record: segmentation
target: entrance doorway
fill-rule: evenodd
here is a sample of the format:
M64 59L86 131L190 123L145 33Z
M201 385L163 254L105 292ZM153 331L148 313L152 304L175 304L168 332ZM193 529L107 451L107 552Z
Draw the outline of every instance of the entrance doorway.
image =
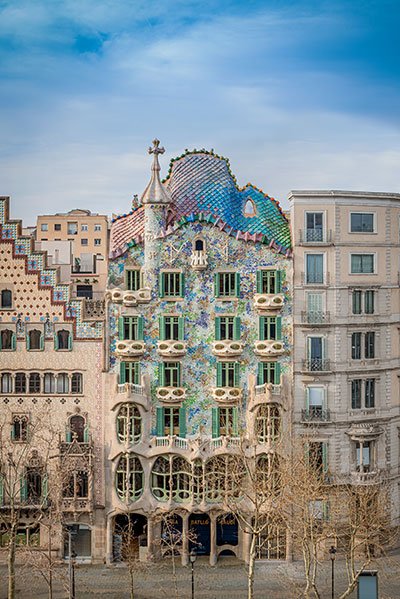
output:
M235 516L229 513L229 514L222 515L217 518L217 546L229 545L236 546L238 543L238 522Z
M114 520L113 547L113 561L119 562L139 558L139 547L147 547L147 518L140 514L133 513L128 515L124 514L117 515Z
M190 535L194 539L189 541L189 550L196 549L197 554L206 556L210 555L210 519L207 514L200 513L196 514L191 514L189 518L189 527Z

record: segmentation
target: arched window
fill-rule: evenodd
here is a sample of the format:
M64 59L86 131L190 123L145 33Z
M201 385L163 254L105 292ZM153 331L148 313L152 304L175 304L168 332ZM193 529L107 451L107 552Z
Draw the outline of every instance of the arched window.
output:
M11 309L12 307L12 294L11 290L5 289L4 288L1 292L1 308L6 309Z
M135 501L139 499L143 491L143 484L144 476L142 464L136 456L128 455L122 455L119 460L116 471L116 490L119 498L124 501Z
M69 428L71 435L71 441L75 439L79 442L84 442L85 438L85 419L80 415L76 414L71 416L69 420Z
M1 393L12 393L12 377L11 373L3 372L1 375Z
M170 463L168 458L160 455L156 460L153 466L151 474L151 489L154 496L157 499L161 501L168 501L170 498Z
M257 212L255 204L253 200L249 198L248 198L245 203L243 211L244 216L247 218L251 218L255 216L256 216Z
M38 350L43 349L43 339L42 332L39 330L35 329L28 331L28 349L31 350Z
M190 495L190 488L191 470L189 462L181 456L172 456L172 499L178 502L188 501Z
M256 432L259 443L266 443L274 441L278 439L281 431L281 421L280 412L278 406L273 404L263 404L258 408L256 416Z
M0 349L5 350L11 350L15 349L15 335L13 331L8 329L5 329L0 332Z
M81 373L76 372L72 374L71 387L71 393L76 394L81 394L83 391L83 378Z
M44 376L44 393L49 394L54 394L55 392L55 378L53 373L45 373Z
M29 374L29 393L40 393L41 391L41 383L40 374L34 372Z
M71 335L70 331L63 329L61 329L61 330L57 332L56 341L56 349L61 350L67 350L71 349Z
M42 495L42 475L41 470L35 467L28 467L26 470L26 496L28 501L32 503L36 503L40 502Z
M69 377L67 373L59 373L57 377L57 393L61 394L65 394L69 393Z
M222 455L211 458L207 461L205 466L206 500L209 502L218 502L225 498L229 500L236 499L239 497L241 486L245 472L243 463L241 459L235 456Z
M15 376L15 393L21 394L25 394L26 392L26 374L23 372L17 372Z
M138 443L140 441L142 428L142 419L139 411L137 407L131 404L123 404L121 407L117 415L117 437L120 442Z
M195 242L195 251L203 251L204 249L204 241L201 239L196 239Z

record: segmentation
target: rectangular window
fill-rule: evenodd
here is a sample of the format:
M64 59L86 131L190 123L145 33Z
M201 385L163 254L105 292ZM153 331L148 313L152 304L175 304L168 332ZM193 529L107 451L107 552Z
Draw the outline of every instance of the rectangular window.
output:
M367 359L371 359L375 357L375 332L367 332L365 335L365 358Z
M214 293L216 297L238 297L240 292L240 277L239 273L233 272L221 272L215 273L214 288Z
M361 359L361 333L359 332L355 332L357 333L352 333L351 342L351 355L352 359Z
M61 224L54 224L54 230L57 231L61 231Z
M306 284L324 284L324 268L323 264L324 260L324 254L306 254Z
M366 292L365 290L364 301L364 312L367 314L372 314L375 312L374 308L374 304L375 294L374 290L367 290Z
M351 254L351 274L374 274L374 254Z
M86 238L81 238L81 245L84 246L88 246L88 239Z
M23 442L27 441L28 425L28 416L23 414L13 414L12 426L11 437L13 441Z
M88 224L82 224L81 227L81 231L85 232L88 231Z
M324 406L325 398L325 387L315 387L311 386L306 388L307 398L307 406L309 414L319 419L322 415Z
M183 328L181 325L182 318L177 316L162 316L163 322L163 334L159 336L164 340L183 340Z
M356 467L357 471L362 472L369 472L371 469L371 456L372 442L368 441L364 441L360 442L356 442Z
M317 472L322 474L327 472L327 445L325 442L321 442L308 442L308 458L310 467Z
M272 294L281 293L281 286L282 272L275 270L261 270L257 272L257 293L266 294Z
M361 314L362 312L362 291L358 290L354 290L352 294L352 313L355 314Z
M119 336L121 340L143 340L143 316L125 316L120 318L119 323Z
M173 387L180 387L181 383L181 366L179 362L165 362L160 365L160 375L161 373L160 382L160 386Z
M371 378L365 380L365 408L374 408L375 406L375 379Z
M48 224L46 223L42 223L41 226L41 231L46 232L48 231Z
M259 326L259 336L260 340L282 340L282 334L281 317L276 317L272 316L270 317L260 317Z
M370 233L374 232L374 213L350 213L350 221L351 225L349 230L354 233Z
M240 340L241 336L241 329L240 331L241 324L240 317L227 316L215 317L215 339L219 341L220 340Z
M94 231L101 231L102 229L102 225L100 224L95 224L94 227Z
M217 365L217 387L239 387L239 362L218 362Z
M129 269L125 271L126 275L126 286L127 290L134 291L135 291L139 290L141 285L140 276L140 269Z
M160 297L183 297L184 293L184 276L182 272L160 272L160 278L159 289Z
M140 363L136 362L120 362L120 384L128 383L138 385L140 384Z
M281 383L281 370L279 362L262 362L258 364L258 371L257 384L260 385L268 384L270 383L278 385Z
M323 242L323 212L306 212L306 242Z
M179 436L180 430L180 407L164 407L164 436L170 435L174 435Z
M101 244L101 239L97 238L95 238L94 241L94 245L96 246L100 246Z
M77 235L78 231L78 227L77 223L69 222L67 224L67 234L70 235Z
M219 436L235 436L238 434L237 427L237 407L223 407L218 409L219 413Z
M360 409L361 407L361 394L362 380L360 379L355 379L351 381L351 403L352 409Z

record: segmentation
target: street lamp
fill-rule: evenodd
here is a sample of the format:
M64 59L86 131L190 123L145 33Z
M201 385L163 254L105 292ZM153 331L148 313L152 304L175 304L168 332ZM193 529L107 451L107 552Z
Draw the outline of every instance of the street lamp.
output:
M334 599L334 567L336 554L337 550L336 547L332 545L329 550L330 557L331 561L331 598Z
M197 556L197 553L195 549L192 549L190 552L189 557L191 565L191 574L192 594L192 599L194 599L194 564L196 560Z

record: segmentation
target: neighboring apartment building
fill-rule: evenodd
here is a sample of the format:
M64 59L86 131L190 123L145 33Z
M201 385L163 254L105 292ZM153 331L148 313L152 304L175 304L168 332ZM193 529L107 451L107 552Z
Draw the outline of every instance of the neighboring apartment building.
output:
M60 213L52 215L42 215L37 217L36 236L37 249L47 251L53 264L63 266L61 271L64 282L72 281L73 286L72 292L75 297L85 297L89 299L102 299L106 287L108 264L108 219L106 215L93 214L88 210L76 209L66 213Z
M77 524L75 550L80 557L102 560L104 547L103 523L105 498L103 440L103 394L101 373L103 369L103 313L96 313L84 321L83 299L71 299L69 285L58 284L58 270L47 266L45 253L35 251L32 237L22 235L21 222L8 219L9 197L0 197L0 415L2 423L0 457L0 547L5 547L8 540L7 530L1 525L12 504L19 512L18 542L46 546L46 516L38 524L37 511L46 499L60 468L67 468L68 477L63 488L62 511L55 532L60 532L61 524ZM61 536L57 533L53 540L53 548L63 555L64 551L58 544ZM17 486L10 481L11 476L17 477ZM48 411L48 422L37 421L45 418ZM4 455L7 447L11 456ZM10 467L17 464L17 472Z
M335 191L294 191L289 194L294 254L294 336L293 359L294 429L297 435L306 435L311 429L325 469L336 482L344 481L359 484L378 482L383 475L390 481L393 501L393 523L398 522L399 490L399 437L400 415L399 388L399 356L399 250L400 194Z
M239 190L226 160L208 151L189 152L172 161L165 183L160 182L158 156L163 151L155 139L151 181L142 196L140 205L127 215L114 219L111 230L109 291L107 295L109 370L106 398L107 426L107 560L121 558L121 526L128 521L127 513L144 552L163 553L165 533L155 514L175 512L175 527L183 532L182 560L186 564L191 546L187 533L189 529L197 536L196 552L209 556L212 565L222 553L248 559L249 535L243 533L234 517L224 512L221 495L229 482L232 454L238 448L242 434L257 437L257 464L271 478L276 465L274 444L284 428L290 396L292 335L291 320L291 289L292 267L289 225L277 202L249 184ZM264 532L265 538L260 539L258 558L283 560L289 555L284 522Z

